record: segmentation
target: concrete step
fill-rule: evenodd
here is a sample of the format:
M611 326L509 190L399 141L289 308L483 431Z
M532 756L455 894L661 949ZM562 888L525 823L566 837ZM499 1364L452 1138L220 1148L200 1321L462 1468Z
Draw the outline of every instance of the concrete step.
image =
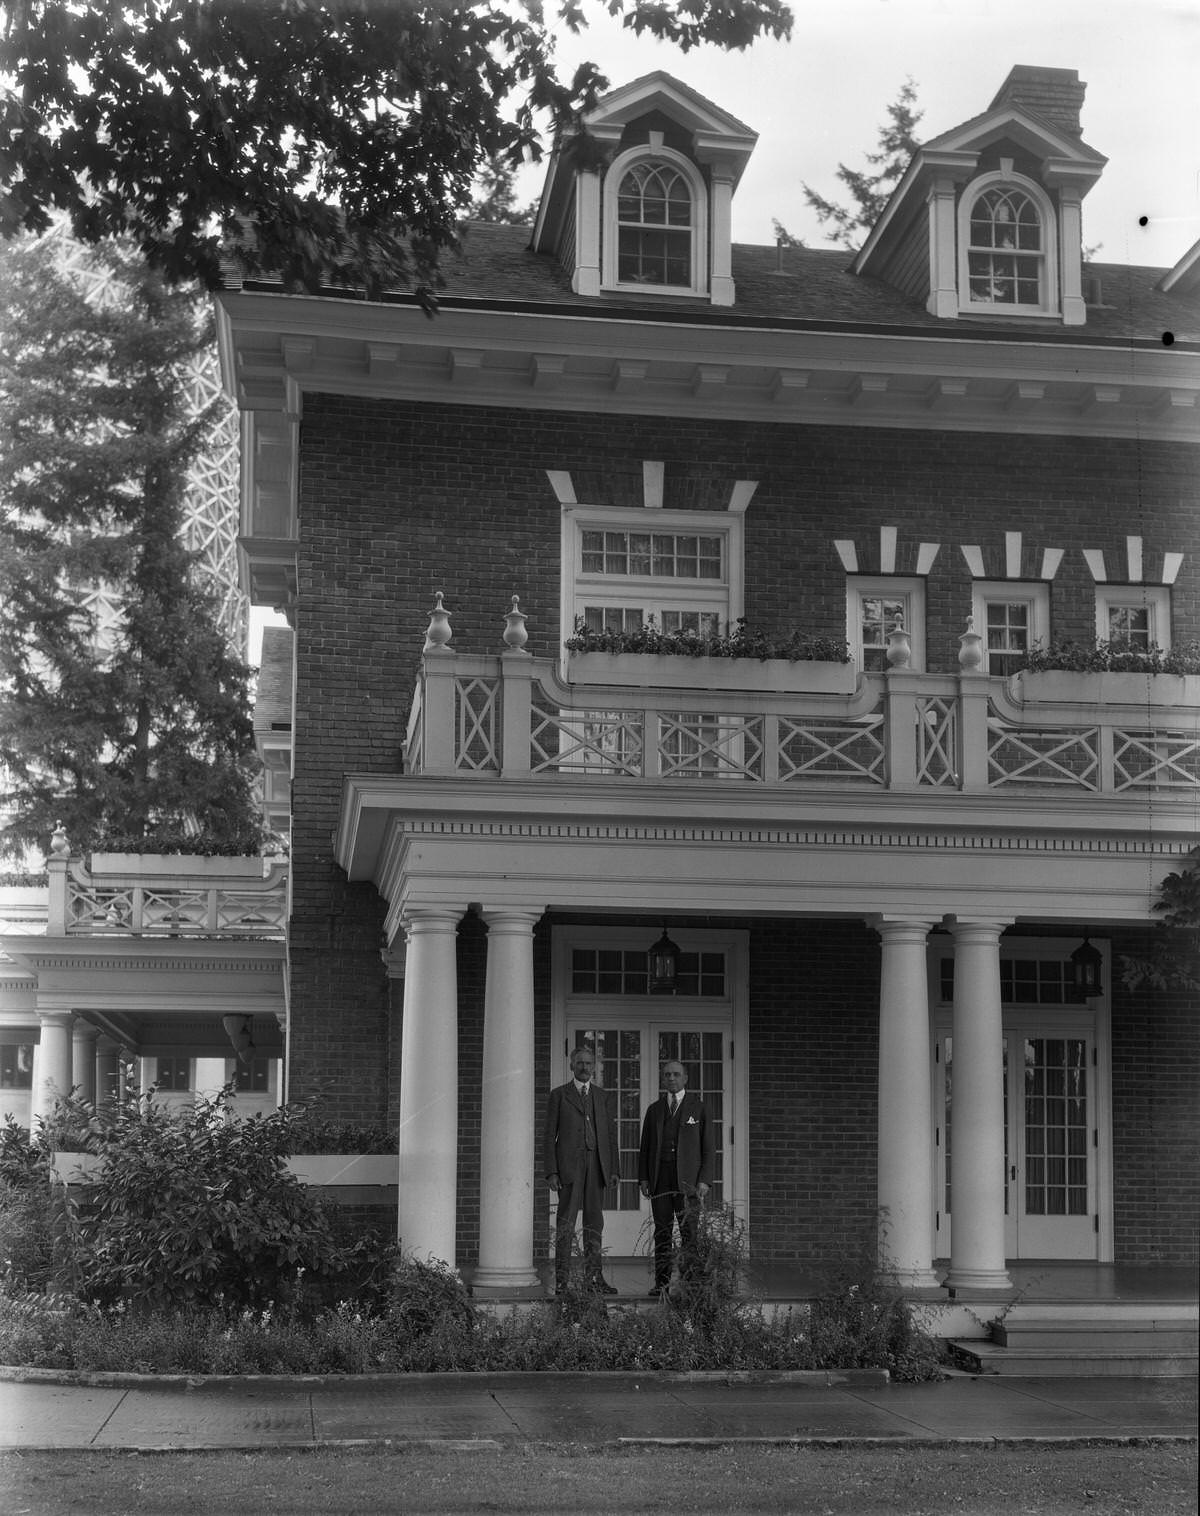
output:
M1100 1321L1057 1322L1000 1321L993 1327L992 1340L1001 1346L1012 1349L1050 1349L1126 1351L1197 1354L1197 1333L1195 1329L1174 1324L1159 1326L1112 1324Z
M1158 1378L1194 1377L1197 1373L1198 1361L1195 1345L1187 1352L1125 1350L1113 1348L1009 1348L993 1342L957 1339L950 1344L958 1360L975 1373L994 1375L1029 1377L1103 1377Z

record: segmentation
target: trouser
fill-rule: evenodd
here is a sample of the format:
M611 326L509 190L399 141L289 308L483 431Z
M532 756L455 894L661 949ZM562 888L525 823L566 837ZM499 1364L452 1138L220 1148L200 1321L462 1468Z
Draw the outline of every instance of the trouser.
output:
M685 1279L692 1272L695 1263L699 1208L697 1196L684 1194L679 1188L676 1170L660 1168L651 1196L651 1209L653 1222L655 1281L655 1288L665 1288L670 1281L674 1226L678 1223L681 1241L680 1272Z
M589 1151L582 1172L567 1183L560 1177L556 1218L555 1253L555 1283L562 1286L567 1281L573 1237L578 1219L582 1213L585 1270L589 1277L598 1277L601 1272L601 1243L603 1228L603 1210L604 1182L597 1153Z

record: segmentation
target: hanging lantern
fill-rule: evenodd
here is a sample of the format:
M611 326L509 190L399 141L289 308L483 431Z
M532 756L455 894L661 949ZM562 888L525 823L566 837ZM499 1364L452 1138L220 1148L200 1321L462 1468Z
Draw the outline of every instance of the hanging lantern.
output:
M1103 994L1103 987L1101 973L1103 957L1100 951L1090 943L1086 935L1083 943L1069 956L1073 967L1076 993L1080 1000Z
M662 935L648 951L649 992L653 994L672 994L676 992L680 955L680 949L669 937L664 923Z

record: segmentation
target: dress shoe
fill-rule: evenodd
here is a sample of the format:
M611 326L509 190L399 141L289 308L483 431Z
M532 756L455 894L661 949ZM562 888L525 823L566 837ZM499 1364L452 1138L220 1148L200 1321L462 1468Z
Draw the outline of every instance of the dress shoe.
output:
M614 1295L618 1294L618 1290L602 1278L597 1278L594 1283L594 1289L599 1293L605 1295Z

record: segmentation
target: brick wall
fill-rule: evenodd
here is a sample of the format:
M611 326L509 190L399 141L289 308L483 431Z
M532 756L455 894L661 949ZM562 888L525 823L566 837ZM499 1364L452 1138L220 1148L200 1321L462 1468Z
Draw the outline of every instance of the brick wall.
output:
M1144 955L1148 947L1145 934L1114 937L1114 972L1112 1023L1115 1248L1118 1263L1195 1265L1200 1257L1200 1191L1200 1027L1194 990L1125 989L1120 982L1119 959L1122 954Z
M750 1200L754 1257L813 1263L860 1255L865 1243L874 1244L877 1212L877 1129L879 941L861 922L821 922L818 928L811 923L772 923L754 928L750 940L749 1115Z

